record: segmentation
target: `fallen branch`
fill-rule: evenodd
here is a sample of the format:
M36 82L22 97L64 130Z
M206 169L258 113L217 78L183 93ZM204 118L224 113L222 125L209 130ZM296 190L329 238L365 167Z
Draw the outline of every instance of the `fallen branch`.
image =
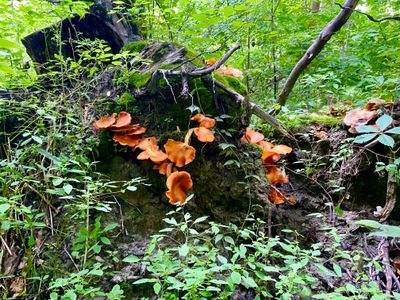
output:
M288 78L277 99L277 103L284 106L296 82L300 75L305 69L323 49L324 47L333 35L340 30L347 21L351 15L359 0L346 0L344 7L335 18L324 27L318 37L308 49L301 59L300 59L292 70Z
M238 45L233 46L225 55L214 64L213 65L201 68L197 68L191 71L188 71L186 75L193 77L199 77L204 76L210 74L223 65L234 52L240 48L240 45L236 44ZM166 70L168 71L164 71L165 75L170 76L181 76L183 72L179 71L171 70Z
M388 20L393 20L400 21L400 16L393 16L385 17L378 19L376 19L372 16L366 13L349 7L343 6L339 3L334 3L337 5L342 9L349 9L353 10L353 11L361 14L366 16L367 18L373 22L382 22Z
M292 140L296 140L296 138L287 132L276 118L264 111L261 107L254 103L248 101L245 97L216 80L214 80L214 84L223 90L231 96L237 101L247 106L250 113L252 113L258 117L262 120L270 124L285 136Z

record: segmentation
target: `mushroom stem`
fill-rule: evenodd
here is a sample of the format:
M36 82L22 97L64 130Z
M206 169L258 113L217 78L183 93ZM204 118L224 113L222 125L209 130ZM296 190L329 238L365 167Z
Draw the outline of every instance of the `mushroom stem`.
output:
M167 178L171 175L173 166L175 165L171 162L172 163L169 163L167 167L166 174Z
M190 138L193 133L194 129L195 128L190 128L192 129L189 129L185 137L184 142L186 145L189 145L190 141Z

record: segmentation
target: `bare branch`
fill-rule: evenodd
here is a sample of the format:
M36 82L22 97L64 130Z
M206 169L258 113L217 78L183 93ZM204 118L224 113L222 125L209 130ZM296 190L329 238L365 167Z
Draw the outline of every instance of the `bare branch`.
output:
M199 77L204 76L210 74L220 67L221 65L225 63L230 56L237 50L240 48L240 45L236 44L238 45L233 46L225 55L214 64L212 66L208 66L203 68L198 68L191 71L187 72L187 75L193 77ZM180 76L181 72L179 71L169 70L164 73L168 76Z
M342 9L349 9L353 10L353 11L361 14L366 16L367 18L373 22L382 22L388 20L393 20L400 21L400 16L393 16L385 17L378 19L377 19L370 15L366 13L349 7L343 6L339 3L334 3L337 5Z
M324 27L318 37L308 49L301 59L300 59L292 70L288 78L277 99L277 101L282 107L286 102L296 82L300 75L305 69L323 49L332 36L342 28L342 27L347 21L353 12L353 10L356 6L360 0L346 0L344 7L335 18Z
M215 85L222 89L240 103L248 106L249 111L258 117L262 120L270 124L285 136L290 139L292 140L296 140L295 137L294 137L285 130L278 120L271 115L264 111L261 107L254 103L248 101L245 97L216 80L214 80Z

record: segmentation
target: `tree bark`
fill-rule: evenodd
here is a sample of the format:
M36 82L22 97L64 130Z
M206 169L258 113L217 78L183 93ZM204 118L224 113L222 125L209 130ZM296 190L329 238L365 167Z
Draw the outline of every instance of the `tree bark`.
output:
M341 29L343 25L347 22L354 10L354 9L360 0L346 0L342 10L339 13L332 21L325 26L318 37L308 49L301 59L300 59L292 70L288 78L277 99L277 103L284 106L297 80L302 72L323 49L332 36Z

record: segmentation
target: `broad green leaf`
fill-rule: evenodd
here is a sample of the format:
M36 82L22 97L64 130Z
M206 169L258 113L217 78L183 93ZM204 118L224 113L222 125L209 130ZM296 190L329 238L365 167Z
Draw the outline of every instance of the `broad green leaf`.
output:
M368 126L358 126L355 128L358 133L377 133L378 131L378 129L372 126L366 125Z
M381 130L382 131L388 127L393 121L392 117L386 114L384 114L379 118L377 119L376 124Z
M363 144L367 142L372 140L373 139L378 135L374 133L370 133L372 134L363 134L358 136L354 139L354 143Z
M2 204L0 204L0 214L4 214L11 206L10 204L6 203Z
M161 289L161 284L157 282L157 284L156 282L153 286L153 289L155 293L156 294L158 295Z
M63 187L64 192L69 195L71 192L73 188L72 185L68 184L65 184Z
M319 263L314 264L317 266L317 267L324 275L332 277L337 277L337 275L330 270L328 269L323 265Z
M209 216L202 216L204 217L200 217L196 219L193 223L194 224L200 223L205 221L208 217Z
M179 254L179 256L184 257L186 257L189 252L189 248L187 244L186 243L182 245L181 245L178 250Z
M394 139L390 136L385 134L383 134L379 136L378 140L380 143L389 147L393 147L395 143Z
M395 127L393 128L392 128L384 133L389 134L387 133L391 134L400 134L400 127Z
M378 229L382 227L382 224L376 221L372 220L358 220L360 221L356 221L355 224L361 226L366 227L372 229Z
M101 242L106 245L110 245L111 243L111 242L108 238L103 236L104 237L100 237Z
M52 180L52 184L55 186L57 186L61 184L64 180L63 178L55 178Z
M140 259L136 256L131 255L126 257L121 261L128 263L136 263L140 261Z
M238 272L234 271L231 274L230 279L231 277L232 282L236 284L240 284L241 282L241 276Z
M18 48L19 46L19 45L9 40L2 38L0 38L0 48L6 49L13 48Z
M155 282L158 280L154 278L142 278L144 279L140 279L134 282L133 284L142 284Z

